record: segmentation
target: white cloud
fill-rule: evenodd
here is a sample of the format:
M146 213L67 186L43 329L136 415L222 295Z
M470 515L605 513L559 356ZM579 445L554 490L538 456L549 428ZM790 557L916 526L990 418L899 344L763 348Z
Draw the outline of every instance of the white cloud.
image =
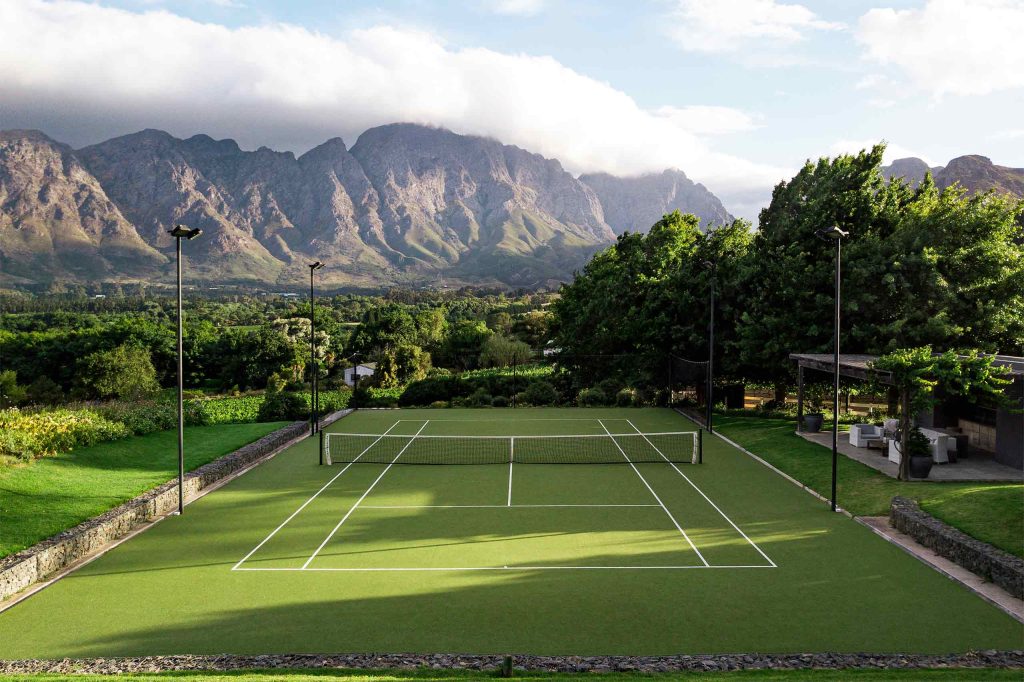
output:
M203 132L216 137L233 137L246 147L266 146L300 151L339 133L352 145L354 135L371 126L398 121L440 125L462 133L485 135L561 160L571 172L599 171L633 175L678 166L728 202L731 192L767 191L788 171L713 151L697 136L668 119L644 110L627 94L572 70L549 57L504 54L481 48L453 49L431 34L385 26L353 32L340 39L291 25L273 24L235 28L195 21L163 11L137 13L79 2L46 3L34 0L0 2L0 101L6 114L46 121L57 111L66 130L81 130L85 119L92 116L91 141L145 127L160 127L180 136Z
M539 14L544 8L547 0L487 0L486 5L491 11L501 15L520 16L533 16Z
M738 109L721 106L692 105L684 107L677 107L665 106L654 110L654 114L669 121L681 129L696 135L719 135L750 131L760 127L756 117Z
M1007 140L1024 139L1024 129L1009 129L995 132L990 135L990 139L1003 140Z
M677 0L669 20L675 23L669 29L670 35L683 49L696 52L716 53L746 52L759 44L771 46L784 46L804 40L806 33L816 30L837 30L843 28L842 24L823 20L804 5L779 3L774 0Z
M1000 90L1024 87L1024 49L1020 40L1024 32L1024 4L1018 0L930 0L920 9L897 10L890 8L871 9L860 18L856 36L865 49L868 60L898 68L919 88L940 97L944 95L981 95Z
M869 149L880 142L885 141L887 145L883 158L883 164L890 165L894 160L911 157L922 159L925 163L932 167L937 165L933 160L921 153L895 143L886 141L881 138L856 140L844 139L832 144L829 148L829 153L833 155L848 154L855 154L863 150Z

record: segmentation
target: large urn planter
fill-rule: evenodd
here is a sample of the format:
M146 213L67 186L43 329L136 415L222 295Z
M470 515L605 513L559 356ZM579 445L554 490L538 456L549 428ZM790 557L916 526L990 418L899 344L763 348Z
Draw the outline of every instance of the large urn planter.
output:
M921 456L915 455L910 458L909 467L909 472L911 477L921 479L927 478L934 463L933 459L930 455L926 456Z
M816 433L820 431L823 424L824 416L822 413L808 413L803 416L803 424L805 432Z

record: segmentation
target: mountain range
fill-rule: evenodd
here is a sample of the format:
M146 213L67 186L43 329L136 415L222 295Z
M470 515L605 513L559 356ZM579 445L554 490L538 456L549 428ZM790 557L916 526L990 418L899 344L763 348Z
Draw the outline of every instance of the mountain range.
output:
M456 283L549 286L566 279L593 254L627 230L645 230L666 211L695 212L707 226L733 220L715 195L677 169L630 179L601 174L573 177L559 162L498 141L412 124L392 124L366 130L350 149L336 137L300 155L263 148L245 152L233 141L199 135L182 140L160 130L146 130L75 150L38 131L0 131L0 285L28 286L53 281L171 281L175 240L166 232L177 223L204 230L200 238L182 246L189 278L206 282L299 285L308 274L305 264L316 258L328 263L323 273L325 284L366 286Z
M930 171L937 186L943 189L957 182L971 194L991 190L1024 198L1024 168L1014 168L996 165L987 157L978 155L966 155L952 159L947 165L931 167L921 159L913 157L898 159L881 169L884 178L902 177L912 186L916 187L924 178L926 173Z

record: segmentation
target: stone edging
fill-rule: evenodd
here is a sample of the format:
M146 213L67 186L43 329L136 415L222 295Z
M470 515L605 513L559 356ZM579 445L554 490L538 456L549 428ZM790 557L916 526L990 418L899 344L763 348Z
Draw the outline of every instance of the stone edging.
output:
M146 524L151 523L176 510L178 502L178 483L174 479L100 515L71 528L13 555L0 559L0 603L28 588L107 548L114 542ZM238 473L293 441L305 437L309 428L308 422L295 422L187 473L185 477L185 500L195 499L205 489ZM344 410L330 415L321 422L327 425L352 412Z
M890 521L892 526L938 554L1002 588L1017 598L1024 599L1024 560L976 539L937 519L921 509L916 501L897 495L891 502Z
M545 672L601 672L624 671L647 673L690 671L853 669L997 668L1008 669L1024 669L1024 651L987 651L948 655L840 653L795 654L730 654L662 656L543 656L517 655L511 657L515 669ZM494 671L501 667L504 657L495 655L415 654L371 654L330 655L296 654L234 656L230 655L187 655L122 658L0 661L0 674L65 673L111 674L174 671L221 671L255 669L456 669Z

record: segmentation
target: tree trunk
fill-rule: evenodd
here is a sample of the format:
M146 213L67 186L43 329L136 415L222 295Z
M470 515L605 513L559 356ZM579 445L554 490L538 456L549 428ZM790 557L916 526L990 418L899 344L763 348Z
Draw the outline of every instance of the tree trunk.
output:
M910 459L908 451L909 435L911 430L910 426L909 393L904 389L901 396L900 433L901 435L898 447L900 454L900 459L898 479L902 481L909 481L909 473Z
M788 386L784 384L777 384L774 385L774 401L777 408L781 408L785 405Z
M899 407L900 393L898 387L889 387L887 390L887 412L889 416L895 415L898 411Z

